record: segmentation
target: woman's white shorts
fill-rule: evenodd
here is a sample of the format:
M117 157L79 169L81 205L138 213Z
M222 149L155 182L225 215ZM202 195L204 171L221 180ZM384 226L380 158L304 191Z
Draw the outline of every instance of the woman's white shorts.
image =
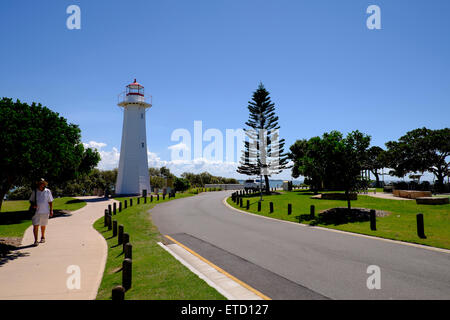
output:
M34 226L38 225L42 226L46 226L48 224L49 214L37 213L32 217L32 223Z

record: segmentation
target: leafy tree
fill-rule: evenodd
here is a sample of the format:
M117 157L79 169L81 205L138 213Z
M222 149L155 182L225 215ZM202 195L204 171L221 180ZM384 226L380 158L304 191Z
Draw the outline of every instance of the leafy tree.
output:
M338 144L333 156L334 169L333 180L338 184L342 186L346 194L349 210L351 209L350 192L355 191L359 188L361 181L361 172L364 167L364 165L367 161L367 149L370 144L371 137L358 131L354 131L346 135L348 136Z
M149 176L152 177L152 176L156 176L160 177L161 175L160 169L159 168L155 168L151 167L149 169Z
M416 129L408 132L397 141L390 141L386 143L387 148L389 167L393 168L392 175L402 177L409 172L423 172L427 171L433 173L436 178L436 186L438 191L443 189L444 185L444 179L450 175L449 165L450 147L450 128L435 130L424 128Z
M100 155L95 150L85 149L80 140L82 135L77 125L67 123L66 119L40 104L33 103L31 106L18 100L14 102L8 98L3 98L0 102L0 132L2 132L2 139L0 139L0 208L5 194L14 186L27 185L32 185L33 182L42 177L46 178L50 184L56 184L73 179L93 169L100 160Z
M184 178L189 181L190 185L194 187L204 187L206 183L207 184L238 184L237 180L233 178L226 178L218 176L214 176L206 172L200 173L201 174L196 174L188 172L184 172L180 177Z
M350 193L358 188L361 183L361 171L367 161L367 149L370 144L370 137L358 131L350 132L345 139L339 131L333 131L332 132L323 134L322 137L314 137L308 140L299 140L290 147L291 152L289 157L294 161L293 174L294 178L303 175L305 180L309 182L315 192L326 188L331 189L343 189L346 193L349 209L351 208Z
M308 140L304 139L300 140L297 140L294 144L290 146L290 150L289 157L293 162L292 171L291 175L293 176L291 177L297 178L304 174L304 172L301 167L302 167L302 162L308 150ZM305 175L305 180L308 179Z
M333 161L334 153L338 145L343 139L342 133L336 131L332 131L329 133L325 133L320 137L314 137L308 140L297 140L290 148L291 152L289 156L293 161L294 165L292 169L292 174L295 179L301 175L305 177L312 189L316 194L319 190L330 189L334 188L332 176L335 170Z
M284 153L284 149L285 139L279 139L278 132L279 128L278 121L278 117L275 113L275 105L271 101L269 94L261 82L258 88L253 94L252 101L248 101L249 119L245 124L251 129L244 129L249 140L244 142L244 148L240 163L237 172L243 174L251 176L264 176L265 182L265 192L270 194L269 177L273 174L277 174L282 172L282 170L287 168L288 155Z
M191 186L196 187L203 187L204 185L201 181L200 176L196 174L188 172L185 172L181 174L181 177L186 179L190 182Z
M117 167L116 169L110 170L99 171L99 176L97 181L99 181L95 184L95 188L100 189L112 191L115 191L115 187L117 179L118 171Z
M15 189L8 192L7 197L8 200L26 200L30 198L32 192L31 188L28 187L30 186L22 186L15 188Z
M161 173L160 168L149 168L150 184L153 187L159 189L163 188L165 185L165 180L162 176Z
M115 183L117 175L117 169L102 171L96 168L87 174L80 175L75 179L54 184L51 185L52 192L54 196L75 196L98 195L93 191L97 190L114 190ZM8 193L8 200L25 200L29 198L32 191L28 185L23 185Z
M179 191L182 192L187 190L190 188L190 184L188 180L183 178L175 178L174 185L175 191Z
M369 148L367 152L367 160L365 164L364 169L370 170L375 177L376 181L376 187L380 187L380 180L379 176L380 176L379 170L386 167L386 162L385 151L381 148L377 146L372 146L374 147Z
M161 167L160 169L160 173L163 178L168 179L173 179L171 180L175 179L175 175L170 172L170 169L169 169L165 167Z
M171 173L169 168L163 167L159 168L149 168L150 184L152 187L160 189L166 187L173 187L173 183L176 177L175 175Z

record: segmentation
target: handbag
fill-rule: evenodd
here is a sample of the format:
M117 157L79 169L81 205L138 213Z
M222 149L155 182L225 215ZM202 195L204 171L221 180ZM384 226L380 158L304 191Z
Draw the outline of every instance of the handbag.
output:
M29 212L31 216L34 216L36 213L37 209L38 208L34 206L37 206L37 194L36 189L34 190L35 196L34 200L36 201L31 201L31 204L29 208Z

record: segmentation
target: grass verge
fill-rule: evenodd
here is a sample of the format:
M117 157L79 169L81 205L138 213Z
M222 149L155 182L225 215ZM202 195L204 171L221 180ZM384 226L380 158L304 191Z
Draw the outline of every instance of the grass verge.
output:
M158 203L154 197L155 202L144 204L141 198L141 204L137 205L137 200L133 200L133 206L123 210L112 218L125 227L123 231L130 235L130 242L133 246L132 259L133 263L132 286L125 294L125 299L130 300L221 300L225 299L222 295L193 273L157 244L162 241L162 237L151 221L151 214L149 210L159 203L175 200L173 198L164 200L161 197ZM96 300L104 300L111 299L111 290L122 283L122 277L121 268L124 257L122 251L122 245L118 246L118 237L112 237L112 232L104 227L103 217L94 223L94 228L98 230L108 243L108 255L103 277ZM185 194L177 194L177 198L192 196L186 192ZM125 198L118 198L119 201L124 202Z
M29 205L29 201L25 200L18 200L16 201L5 201L3 202L0 214L0 237L23 237L24 232L31 224L31 217L28 212ZM84 201L69 197L63 197L54 199L53 207L55 216L64 211L75 211L87 205Z
M243 199L243 209L233 202L229 197L226 202L236 208L246 211L246 199L250 200L250 212L278 219L285 220L362 234L420 244L441 248L450 249L450 205L417 205L415 201L407 200L395 200L375 198L370 196L358 195L358 200L352 202L352 207L373 209L387 211L390 215L383 217L377 217L377 231L370 230L370 223L368 219L356 221L346 221L338 223L330 219L326 219L320 212L327 209L338 207L346 207L346 201L332 200L311 199L312 194L308 191L294 191L276 195L264 196L260 213L258 207L259 195L254 195ZM416 213L423 213L426 239L419 238L417 234ZM316 207L316 218L312 220L309 216L311 204ZM274 213L269 212L269 202L274 202ZM292 215L287 214L288 203L292 203Z

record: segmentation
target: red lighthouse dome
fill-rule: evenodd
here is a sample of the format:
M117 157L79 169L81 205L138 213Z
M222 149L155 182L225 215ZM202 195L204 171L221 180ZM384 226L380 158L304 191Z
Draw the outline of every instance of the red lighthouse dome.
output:
M127 96L132 95L138 95L143 97L144 95L144 87L135 80L137 79L134 79L134 82L126 86L126 94Z

